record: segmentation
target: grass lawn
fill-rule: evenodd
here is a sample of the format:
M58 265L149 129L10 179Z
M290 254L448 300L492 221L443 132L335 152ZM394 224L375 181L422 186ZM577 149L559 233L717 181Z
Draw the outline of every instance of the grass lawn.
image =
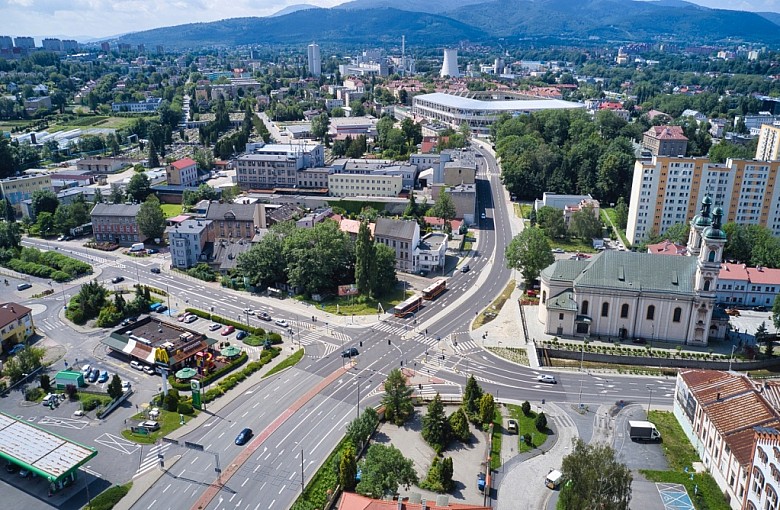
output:
M516 363L527 366L528 364L528 357L526 349L516 348L490 347L487 349L496 355Z
M495 318L509 298L516 285L514 281L510 281L502 292L493 302L488 308L478 315L473 324L471 329L476 329L489 322Z
M533 207L531 204L521 204L515 203L514 206L515 210L515 214L519 217L525 219L529 219L531 211L532 211Z
M560 248L568 252L597 253L597 251L593 247L591 241L582 240L578 238L559 238L553 239L548 237L549 243L552 249Z
M378 303L382 303L382 308L386 311L392 308L405 299L406 293L402 287L396 287L393 291L387 294L378 301L374 299L363 296L354 296L332 297L319 303L312 300L307 300L302 297L295 298L308 302L314 306L333 314L337 314L346 316L353 315L370 315L378 313ZM334 321L334 325L338 324Z
M277 373L286 368L293 366L299 362L302 358L304 354L304 350L300 349L288 357L270 370L263 377L268 377Z
M164 217L168 218L176 216L182 213L182 206L178 204L160 204L163 211Z
M726 502L722 492L713 478L708 474L704 473L694 474L692 481L690 474L682 472L672 471L662 471L640 470L643 475L651 481L662 483L675 483L684 485L694 505L697 510L726 510L730 509L730 505Z
M161 415L157 420L160 424L160 429L154 432L151 432L145 435L133 433L129 428L122 431L122 435L128 440L143 444L154 444L158 439L167 435L174 430L180 427L180 416L178 413L170 412L161 409ZM145 413L140 413L133 416L132 419L141 421L147 419ZM190 416L184 416L185 423L196 416Z
M292 506L292 510L320 508L324 508L328 498L328 492L334 490L338 484L338 477L336 472L333 468L337 458L339 458L347 440L344 438L331 453L323 464L306 484L305 491L298 498Z
M502 462L501 456L503 433L504 433L503 418L499 406L497 405L495 410L494 419L494 423L491 447L491 456L490 465L491 469L496 470L501 466Z
M631 246L626 237L625 230L618 228L617 227L615 211L613 208L607 208L605 209L601 209L602 213L602 218L603 222L609 226L614 226L620 236L622 243L628 248Z
M518 423L518 433L515 439L517 442L516 446L518 453L526 452L539 447L545 443L548 438L549 433L549 429L544 432L538 431L535 425L535 421L537 416L537 412L531 411L527 416L523 414L521 406L509 404L507 407L511 418L515 419ZM532 446L519 439L527 434L530 434Z
M699 462L700 458L684 433L673 413L662 411L651 411L649 415L649 421L655 424L661 434L664 452L667 459L672 470L683 471L685 467L691 468L693 462Z

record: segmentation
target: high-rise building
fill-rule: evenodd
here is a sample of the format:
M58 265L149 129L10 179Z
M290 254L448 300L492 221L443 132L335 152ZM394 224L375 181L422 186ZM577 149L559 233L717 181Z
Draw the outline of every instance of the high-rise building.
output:
M707 196L711 196L714 204L724 208L724 222L733 222L744 225L762 225L771 230L775 236L780 236L780 186L776 185L777 176L780 171L780 161L765 162L747 159L730 159L723 163L713 163L707 158L655 156L650 159L637 160L634 169L626 235L630 243L634 244L663 233L675 224L688 222L693 218L698 204Z
M308 60L308 65L309 71L313 76L317 76L321 75L321 60L320 47L315 43L313 43L308 46L307 50Z
M107 42L102 42L101 45L101 52L102 50L105 54L106 53L110 52L110 44Z
M762 161L773 161L780 160L780 125L770 125L766 124L761 126L755 159Z
M14 37L14 46L18 48L33 49L35 48L35 43L33 37Z
M63 51L66 52L74 52L78 51L79 47L78 41L74 40L62 40Z
M0 50L3 49L9 49L13 47L13 39L9 36L0 36Z
M62 40L55 38L46 38L42 40L42 47L44 50L56 52L61 52L63 49Z
M444 52L443 64L440 73L440 77L449 77L456 78L460 76L458 68L458 62L457 49L445 49Z

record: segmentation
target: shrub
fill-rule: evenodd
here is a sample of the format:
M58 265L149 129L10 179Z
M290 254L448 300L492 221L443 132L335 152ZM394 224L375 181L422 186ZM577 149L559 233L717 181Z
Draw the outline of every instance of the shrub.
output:
M531 406L529 402L528 401L524 401L521 406L521 409L524 415L528 416L531 410Z
M133 483L128 483L127 485L121 486L118 485L110 488L92 498L90 504L85 507L88 510L110 510L115 507L118 503L129 491Z
M74 400L77 394L77 388L74 384L69 384L65 386L65 392L69 399Z
M41 389L45 392L49 392L51 388L51 383L50 378L48 374L43 374L40 378L40 385Z
M171 389L165 397L164 402L165 411L174 412L177 410L179 402L179 395L177 389Z
M177 411L179 414L188 415L193 415L194 413L194 409L191 403L187 402L180 402L177 407Z
M44 390L40 388L36 387L30 387L25 392L25 400L30 401L35 401L41 398L44 394Z
M537 429L541 432L545 431L547 428L547 420L545 415L544 412L540 412L537 416L535 420L535 425Z
M94 398L87 398L82 401L82 407L84 411L91 411L97 408L101 404L100 399Z

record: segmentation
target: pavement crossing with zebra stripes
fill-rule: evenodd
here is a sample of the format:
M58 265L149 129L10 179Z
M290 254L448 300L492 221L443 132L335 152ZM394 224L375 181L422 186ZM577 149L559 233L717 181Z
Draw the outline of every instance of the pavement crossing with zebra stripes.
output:
M157 444L152 446L141 462L138 470L132 477L136 478L153 469L159 465L159 460L158 455L164 455L171 445L167 442L162 444Z

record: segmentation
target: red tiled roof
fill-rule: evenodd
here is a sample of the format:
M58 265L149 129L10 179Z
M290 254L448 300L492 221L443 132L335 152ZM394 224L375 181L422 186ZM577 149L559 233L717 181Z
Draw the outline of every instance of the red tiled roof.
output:
M355 493L346 492L342 495L338 510L491 510L489 507L456 503L445 506L439 506L433 503L426 503L425 509L423 509L422 504L394 501L375 500Z
M749 280L749 274L745 265L741 264L727 263L723 263L719 272L719 278L729 280Z
M750 278L750 283L761 284L780 284L780 269L774 269L762 267L760 268L747 268Z
M687 255L687 247L684 245L676 244L669 240L664 241L656 244L652 244L647 246L648 253L664 255Z
M188 157L186 157L179 160L172 162L171 165L172 166L178 169L182 169L196 164L196 161Z
M653 126L644 133L660 140L689 140L684 135L682 127L678 126Z
M29 308L14 302L8 302L0 305L0 328L3 328L9 324L23 317L33 311Z
M443 227L445 222L441 219L436 217L430 217L426 216L424 219L425 223L434 227ZM455 219L450 221L450 224L453 231L457 231L460 227L462 220Z

